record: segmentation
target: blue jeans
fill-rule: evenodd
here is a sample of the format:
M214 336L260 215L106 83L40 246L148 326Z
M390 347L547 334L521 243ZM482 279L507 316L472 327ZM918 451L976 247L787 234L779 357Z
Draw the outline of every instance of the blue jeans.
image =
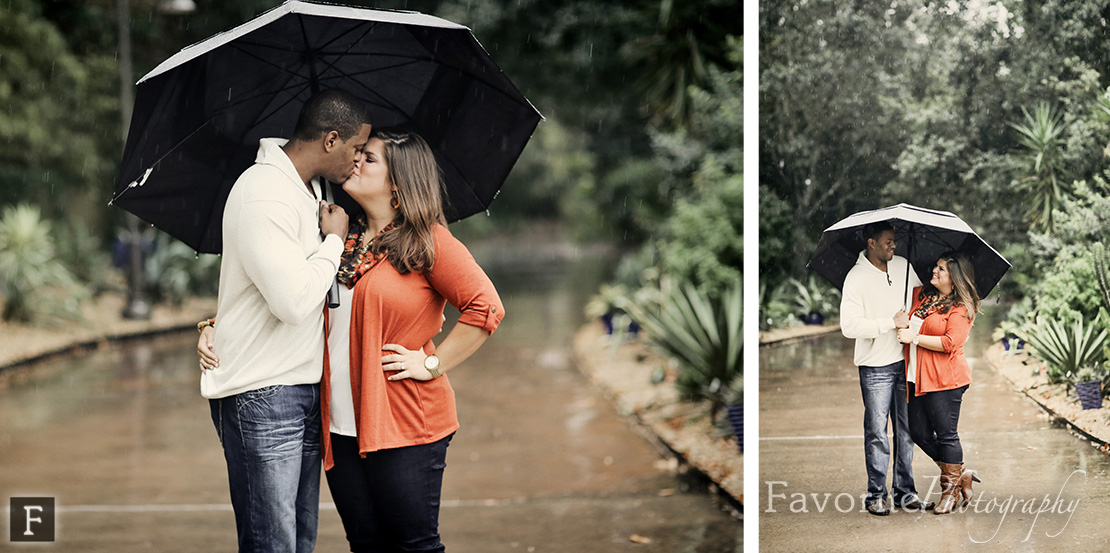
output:
M867 501L887 497L886 476L891 456L891 447L887 436L887 420L893 420L893 479L891 489L894 502L899 502L905 497L916 494L912 471L913 443L909 432L908 423L904 360L882 367L859 367L860 382L864 406L864 448L868 479L867 488Z
M227 464L231 499L235 514L240 552L256 552L308 553L314 549L317 531L320 476L320 397L317 383L293 386L274 385L219 399L210 400L212 418L223 448Z
M934 461L952 464L963 464L962 447L957 430L962 402L962 397L968 386L948 390L929 392L921 396L913 396L913 384L910 382L909 416L910 432L914 442Z
M446 466L446 451L453 434L434 443L374 451L361 458L356 438L332 433L333 467L325 475L352 552L441 552L445 551L438 532L438 520L444 470Z

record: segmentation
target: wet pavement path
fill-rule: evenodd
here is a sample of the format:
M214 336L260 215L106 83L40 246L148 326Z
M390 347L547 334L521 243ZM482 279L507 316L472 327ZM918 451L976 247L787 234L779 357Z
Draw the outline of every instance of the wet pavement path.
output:
M798 343L760 350L760 542L762 551L985 551L1108 550L1110 535L1104 520L1110 503L1110 461L1087 442L1054 425L1037 404L1012 390L1007 382L977 358L987 343L993 324L978 320L967 348L973 369L973 384L965 394L959 426L966 466L978 470L984 482L975 486L975 500L961 513L939 516L928 513L895 512L885 518L866 514L862 499L866 489L862 434L863 409L856 368L852 364L852 342L838 333ZM935 501L939 495L936 464L915 447L914 472L918 493Z
M672 474L648 442L635 434L575 368L569 345L573 331L583 322L581 306L604 272L600 259L570 254L523 264L485 260L474 251L500 289L508 312L505 324L474 358L452 373L462 427L449 448L440 531L450 552L559 552L648 551L741 552L742 524L720 509L704 490ZM16 496L54 496L59 507L57 542L45 550L115 552L150 551L234 551L235 532L223 459L196 377L195 332L119 345L86 355L49 361L29 369L27 377L0 393L0 499ZM317 551L347 551L342 528L324 483ZM0 550L27 550L9 543L7 532L0 536ZM638 545L628 539L634 535L650 538L651 544Z

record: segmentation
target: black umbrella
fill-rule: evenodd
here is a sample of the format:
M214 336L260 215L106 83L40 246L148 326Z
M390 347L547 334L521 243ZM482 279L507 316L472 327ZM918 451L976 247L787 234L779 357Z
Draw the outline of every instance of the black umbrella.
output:
M468 28L428 15L290 1L236 28L181 50L139 80L133 116L113 202L201 252L219 253L222 243L220 222L225 201L235 180L254 160L261 137L290 137L302 104L317 90L339 87L368 103L374 127L400 126L419 133L433 149L448 186L445 209L451 222L487 209L542 117L499 69Z
M857 261L860 252L866 249L866 238L862 236L863 225L887 220L894 228L896 240L895 253L908 259L922 282L931 280L931 271L939 256L947 251L957 251L967 255L975 270L975 286L980 297L987 297L1011 265L1002 256L984 241L960 218L949 212L926 209L903 203L885 208L853 214L824 230L813 257L807 266L839 288L843 287L844 278Z

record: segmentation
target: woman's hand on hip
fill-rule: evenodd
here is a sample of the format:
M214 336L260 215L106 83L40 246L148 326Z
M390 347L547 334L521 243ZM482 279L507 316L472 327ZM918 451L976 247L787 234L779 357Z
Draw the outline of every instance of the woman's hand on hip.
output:
M410 350L398 344L387 344L382 347L383 352L389 351L394 353L385 354L381 358L382 366L384 371L392 371L396 373L389 376L388 380L393 381L405 379L411 379L423 381L432 380L432 374L423 366L426 356L423 352L422 348L417 350Z

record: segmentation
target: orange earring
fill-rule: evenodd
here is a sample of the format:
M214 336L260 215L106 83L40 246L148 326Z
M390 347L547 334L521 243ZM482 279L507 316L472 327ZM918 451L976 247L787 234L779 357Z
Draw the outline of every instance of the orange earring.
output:
M399 209L400 205L399 199L395 189L394 189L390 204L393 209Z

